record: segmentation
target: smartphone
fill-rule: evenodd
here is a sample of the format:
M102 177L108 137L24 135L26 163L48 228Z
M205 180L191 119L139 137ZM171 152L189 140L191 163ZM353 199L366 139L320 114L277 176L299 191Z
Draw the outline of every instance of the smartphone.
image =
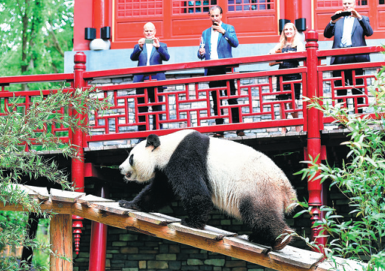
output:
M219 23L214 21L213 24L213 25L217 26L218 24Z
M153 39L147 39L146 37L145 42L147 44L153 44Z
M351 16L351 11L343 11L343 12L336 14L335 13L332 17L331 15L332 22L333 21L337 19L344 16Z

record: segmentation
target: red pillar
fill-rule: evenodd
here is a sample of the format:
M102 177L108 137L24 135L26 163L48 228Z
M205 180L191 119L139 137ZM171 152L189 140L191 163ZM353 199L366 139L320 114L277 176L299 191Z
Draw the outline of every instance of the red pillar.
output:
M306 47L308 56L306 65L308 70L307 75L307 94L309 98L318 97L318 78L317 73L318 59L317 55L318 45L318 33L313 30L311 30L306 33L306 40L307 42ZM307 118L308 137L307 142L307 148L308 154L314 159L318 156L317 164L321 164L321 149L320 126L320 115L317 109L313 108L308 109ZM319 207L323 205L323 187L319 179L318 180L314 180L319 174L317 173L313 179L308 179L309 205L313 207L311 213L312 226L313 226L316 221L321 219L321 215ZM326 238L317 238L321 229L312 227L312 239L316 239L318 244L321 245L321 250L323 253L323 247L326 243Z
M306 28L309 29L314 29L314 25L312 23L312 5L311 1L307 0L298 0L299 2L298 1L299 14L297 19L300 18L306 18Z
M77 156L82 159L72 159L71 164L71 174L72 182L75 187L77 192L84 192L84 160L83 137L83 132L77 128L72 134L72 141L71 143L77 146ZM74 88L76 89L84 87L85 83L84 84L83 74L86 69L86 57L83 52L79 52L75 54L74 59L75 64L74 69ZM75 244L75 250L76 254L79 254L80 239L81 229L83 226L82 222L83 218L78 216L72 216L73 222L73 229ZM72 114L78 118L79 122L85 117L74 110L73 110Z
M73 42L74 48L73 46L74 51L89 50L89 41L85 39L85 27L92 27L92 13L89 11L92 6L92 0L82 0L80 1L74 1L74 37Z
M104 271L106 264L106 258L107 236L107 225L93 221L91 227L90 255L89 266L89 271ZM101 197L107 198L107 186L103 186L101 189Z
M282 16L280 17L286 19L291 20L292 23L295 23L295 20L299 18L299 7L300 9L299 3L300 5L299 0L286 0L285 7L285 13L284 17Z
M92 27L97 29L96 30L96 38L100 38L100 30L102 27L109 26L109 9L109 1L107 0L93 0L92 23Z

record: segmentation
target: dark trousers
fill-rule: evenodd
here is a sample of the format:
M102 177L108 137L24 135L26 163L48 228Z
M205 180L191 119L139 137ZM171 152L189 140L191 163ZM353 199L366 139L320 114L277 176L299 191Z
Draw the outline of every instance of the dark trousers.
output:
M344 70L345 84L345 86L350 85L363 85L363 80L362 78L353 80L352 70ZM336 57L334 62L333 65L340 64L353 63L357 63L357 62L354 57L355 56L339 56L341 57ZM358 95L364 93L364 90L360 88L360 89L356 88L352 88L352 94L354 95ZM341 89L336 91L338 96L342 96L347 95L347 89ZM354 69L356 77L358 75L363 75L363 69ZM338 80L334 81L334 87L338 87L342 86L342 80ZM333 71L333 77L341 77L341 71ZM360 97L361 98L357 98L357 105L364 104L364 98ZM358 113L362 113L362 108L358 108ZM343 102L343 100L338 98L338 102ZM355 105L355 100L354 103Z
M215 75L226 74L226 68L224 67L211 67L213 68L208 68L207 76L208 75ZM211 95L213 100L213 106L214 114L218 116L218 114L217 91L211 91ZM224 80L222 81L215 81L209 82L209 87L212 88L221 87L225 87L227 86L226 82L228 81ZM232 123L239 123L239 108L231 108L232 119ZM236 94L236 90L234 81L233 80L229 82L230 86L230 95L234 95ZM228 99L228 104L230 105L234 105L238 104L238 103L236 98L232 99ZM221 119L215 119L216 124L223 124L225 120ZM221 92L220 90L220 96L225 96L225 95L222 90ZM221 109L221 113L223 116L223 109ZM220 100L220 104L222 105L222 100Z
M151 102L155 102L155 94L154 87L150 87L148 88L147 89L148 101ZM138 106L138 113L148 112L148 106ZM162 105L154 105L152 106L151 106L153 112L162 110ZM157 117L156 115L152 115L153 119L153 127L154 131L156 129ZM144 88L139 88L135 90L137 95L144 94ZM138 127L138 131L146 131L146 125L139 125ZM145 122L147 116L139 116L139 122ZM138 98L138 104L142 104L145 103L145 98L143 97L144 98ZM158 102L162 102L163 100L163 96L159 95L161 96L158 96ZM158 87L158 93L162 93L163 91L163 87ZM159 116L159 120L162 120L162 117L160 113ZM160 124L160 129L162 129L162 124Z

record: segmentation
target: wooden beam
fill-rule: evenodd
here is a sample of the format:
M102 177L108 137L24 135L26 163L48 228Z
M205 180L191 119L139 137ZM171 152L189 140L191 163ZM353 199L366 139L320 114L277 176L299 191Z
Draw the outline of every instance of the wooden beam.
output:
M38 199L31 199L41 204L40 205L41 210L45 211L49 213L70 214L72 214L72 203L62 202L53 201L49 200L45 201L42 201ZM6 204L5 206L3 202L0 202L0 210L9 211L20 211L24 212L31 211L33 210L28 210L24 207L21 205L12 205Z
M73 271L72 256L72 216L67 214L57 214L52 217L50 224L50 236L51 248L55 255L50 254L50 271ZM65 260L62 257L69 259L70 261Z
M188 233L175 231L166 226L158 225L139 220L129 216L113 214L102 210L93 209L81 204L77 203L73 205L73 214L79 216L111 226L137 232L183 244L218 253L250 262L277 270L293 271L316 270L316 266L309 268L302 268L288 263L275 261L276 260L270 258L268 254L257 254L253 251L238 247L234 247L226 244L222 241L211 240L206 238Z
M310 270L315 271L327 271L333 263L326 261L321 264L318 261L318 253L303 251L289 246L279 252L272 252L266 247L248 242L241 237L226 237L221 240L209 239L198 234L194 231L183 232L166 226L167 223L154 223L153 216L166 217L171 223L178 219L161 214L153 213L151 219L144 218L143 213L138 216L131 214L132 210L117 207L117 203L94 203L98 208L90 208L85 203L57 202L51 200L43 201L43 202L35 198L33 200L41 202L41 209L49 212L59 213L51 220L51 236L52 250L71 259L72 255L71 214L83 217L87 219L115 227L129 230L187 245L229 256L277 270L298 271ZM340 259L337 270L354 270L355 264L362 264L351 261L348 266L346 260ZM19 206L5 205L0 201L0 210L19 211L27 211ZM62 261L58 264L70 264L71 268L65 267L51 266L51 270L68 270L72 271L72 263ZM304 257L308 257L307 253L313 253L311 261L304 261ZM297 262L306 262L306 264L298 264ZM213 227L207 226L207 231ZM55 263L56 257L51 263ZM104 206L98 204L109 205Z

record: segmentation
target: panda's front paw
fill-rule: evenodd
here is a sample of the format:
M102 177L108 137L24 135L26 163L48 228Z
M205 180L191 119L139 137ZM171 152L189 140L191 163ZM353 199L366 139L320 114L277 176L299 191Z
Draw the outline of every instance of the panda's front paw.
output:
M131 201L121 200L119 201L118 202L120 207L129 209L140 210L138 206Z
M193 220L188 218L184 218L183 220L182 218L181 224L185 226L194 228L203 230L206 224L198 221L197 220Z

